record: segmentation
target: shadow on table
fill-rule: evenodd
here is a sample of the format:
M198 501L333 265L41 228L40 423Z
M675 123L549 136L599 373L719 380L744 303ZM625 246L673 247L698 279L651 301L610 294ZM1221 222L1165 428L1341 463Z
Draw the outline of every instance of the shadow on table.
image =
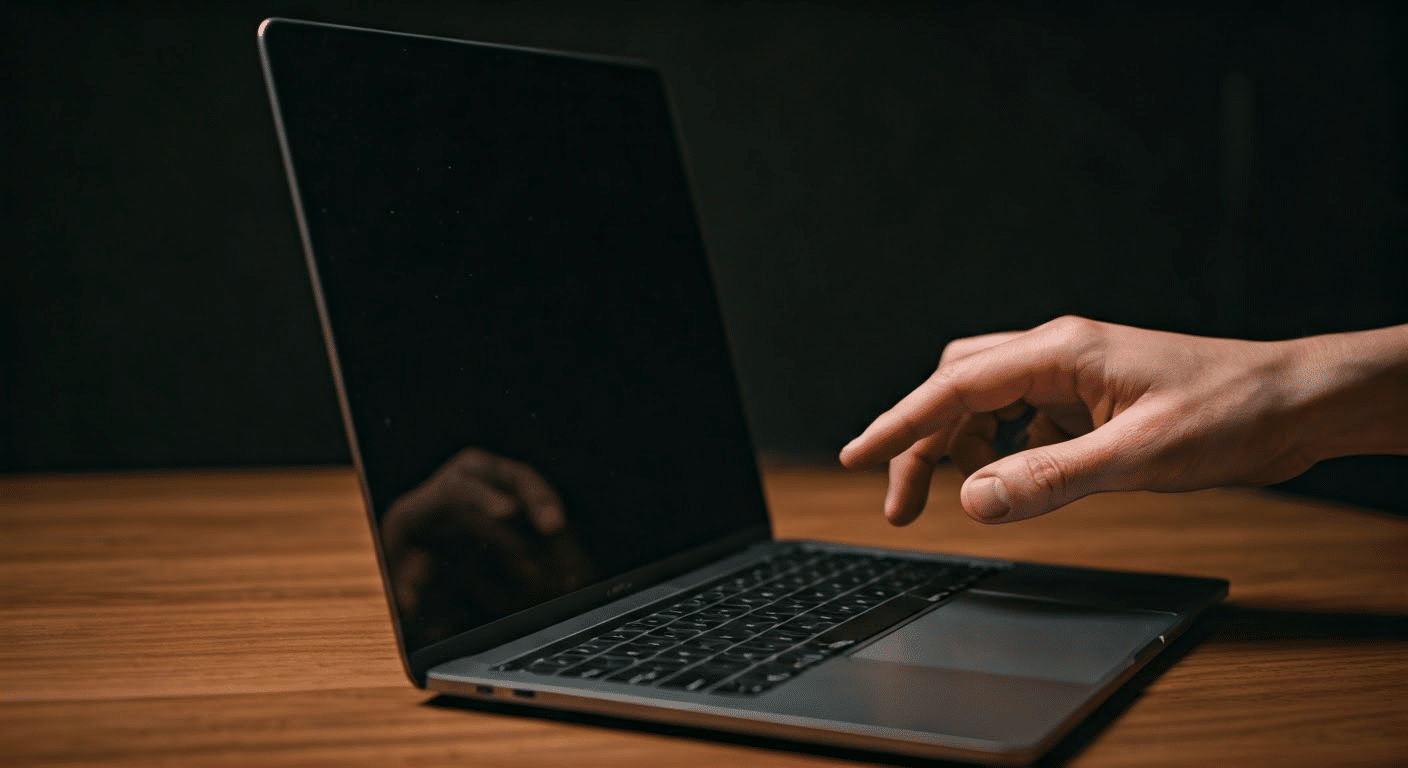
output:
M591 714L550 711L519 705L466 699L441 695L426 701L425 706L532 717L549 721L607 727L638 732L798 753L871 764L936 768L968 766L973 764L896 755L888 753L821 745L784 739L732 733L700 728L670 725ZM1205 638L1209 622L1203 621L1185 634L1149 665L1134 676L1037 762L1035 766L1055 766L1063 764L1083 750L1099 733L1133 704L1152 681L1183 657Z
M1240 643L1312 641L1344 643L1408 642L1408 614L1303 611L1228 604L1216 609L1210 618L1211 641Z

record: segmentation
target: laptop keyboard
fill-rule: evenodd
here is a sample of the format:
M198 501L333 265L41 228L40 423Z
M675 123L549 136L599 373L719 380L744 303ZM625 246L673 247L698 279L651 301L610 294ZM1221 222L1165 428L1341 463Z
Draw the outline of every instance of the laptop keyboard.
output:
M677 597L663 607L654 606L495 666L495 671L526 671L537 675L614 681L631 685L739 696L759 695L949 597L997 570L963 563L797 549L725 576Z

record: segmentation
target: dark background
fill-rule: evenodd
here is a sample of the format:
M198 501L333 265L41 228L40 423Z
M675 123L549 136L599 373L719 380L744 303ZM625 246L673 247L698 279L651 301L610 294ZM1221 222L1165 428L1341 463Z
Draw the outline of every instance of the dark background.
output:
M656 62L670 85L755 438L767 456L832 462L839 446L928 373L948 339L1034 325L1064 313L1178 331L1267 339L1408 323L1407 15L1394 3L1230 14L1198 5L1157 12L1094 4L839 2L416 2L7 3L3 12L3 208L0 213L0 472L343 463L348 460L255 50L255 27L264 16L279 15L473 39L639 57ZM1408 509L1405 458L1369 457L1324 463L1290 487L1385 508Z

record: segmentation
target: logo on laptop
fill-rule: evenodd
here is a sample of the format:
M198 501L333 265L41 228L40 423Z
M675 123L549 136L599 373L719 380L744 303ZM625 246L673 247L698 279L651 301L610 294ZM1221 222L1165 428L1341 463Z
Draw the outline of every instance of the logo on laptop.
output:
M614 597L629 591L635 584L629 581L621 581L607 588L606 593L606 597Z

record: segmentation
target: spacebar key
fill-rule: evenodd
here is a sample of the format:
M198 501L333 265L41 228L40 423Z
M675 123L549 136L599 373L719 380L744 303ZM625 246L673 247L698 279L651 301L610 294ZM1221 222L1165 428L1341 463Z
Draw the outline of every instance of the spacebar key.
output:
M806 644L810 648L826 653L836 653L859 642L866 640L933 605L930 601L910 595L900 595L840 624L823 633Z

